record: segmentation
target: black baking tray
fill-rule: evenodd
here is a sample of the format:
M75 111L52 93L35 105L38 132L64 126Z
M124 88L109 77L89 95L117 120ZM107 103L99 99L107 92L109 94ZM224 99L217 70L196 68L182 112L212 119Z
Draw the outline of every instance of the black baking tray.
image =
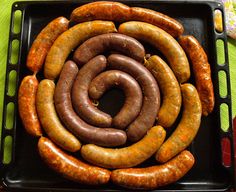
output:
M224 12L222 3L210 1L161 1L153 0L145 1L137 0L135 1L119 1L129 5L150 8L168 15L176 19L182 23L185 29L184 34L194 35L203 46L208 55L211 66L215 94L216 98L214 112L207 117L202 117L202 123L198 135L188 149L192 152L196 160L195 164L191 171L180 180L170 185L157 189L160 191L226 191L235 186L234 163L233 136L232 131L231 97L227 44L227 37L225 31L221 33L217 33L214 28L214 10L218 9L222 12L224 20ZM51 20L59 16L66 16L68 19L72 10L78 6L90 2L88 1L29 1L27 2L17 2L12 5L12 13L8 57L6 72L6 82L3 115L3 119L1 147L1 174L2 182L5 188L12 191L118 191L116 190L124 191L125 189L111 184L98 187L94 187L83 185L66 180L59 176L48 168L41 160L37 152L37 139L33 138L25 133L17 111L17 93L13 96L8 96L9 76L10 71L15 70L17 74L16 77L16 90L24 76L32 73L25 66L27 53L33 41L42 28ZM231 166L224 166L222 162L222 151L221 142L222 138L226 138L230 140L231 154ZM12 152L12 159L10 163L6 164L3 163L4 147L4 138L11 135L13 139ZM228 106L229 128L227 132L222 131L221 127L220 110L220 105L224 103ZM6 129L6 105L11 102L15 103L13 129ZM224 45L225 62L224 65L217 65L216 39L223 39ZM19 49L19 59L17 64L13 65L10 61L10 57L12 49L11 42L15 39L19 40L20 44ZM219 93L219 84L218 73L222 70L226 73L227 93L226 97L221 97ZM14 18L13 16L16 10L22 11L21 30L17 35L13 33ZM114 114L115 108L107 108L105 104L104 110ZM118 92L114 91L107 94L115 96L122 99ZM143 164L143 166L152 165L154 162L148 161ZM120 105L120 103L113 102L114 106ZM38 79L42 78L42 74L38 74Z

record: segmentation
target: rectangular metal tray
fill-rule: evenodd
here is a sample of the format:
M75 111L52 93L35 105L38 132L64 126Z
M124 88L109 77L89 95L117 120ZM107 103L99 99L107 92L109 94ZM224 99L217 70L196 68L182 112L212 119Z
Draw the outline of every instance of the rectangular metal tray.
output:
M206 117L202 117L202 123L198 134L194 141L188 149L192 152L196 160L195 164L191 171L179 181L170 185L157 189L163 191L225 191L232 187L235 183L234 168L234 158L232 127L230 81L229 74L227 44L227 37L225 32L221 33L217 33L214 28L214 10L219 9L224 14L223 6L219 3L211 1L160 1L154 0L144 1L138 0L136 1L120 1L126 4L132 6L146 7L163 13L175 18L181 22L185 29L184 34L194 35L203 46L208 55L209 61L211 65L216 101L213 113ZM2 132L1 153L1 172L2 182L6 189L10 189L14 191L81 191L108 191L125 190L116 186L111 183L107 185L99 187L91 187L68 181L59 176L48 168L41 160L37 152L37 140L27 135L24 130L17 111L17 91L15 95L8 96L9 74L12 70L16 70L16 90L18 89L20 82L25 75L32 74L26 67L26 58L29 48L36 36L45 25L51 20L59 16L66 16L68 19L72 9L90 1L44 1L38 2L30 1L28 2L17 2L13 4L9 44L9 48L6 75L6 81ZM231 149L231 166L227 167L222 164L222 153L221 142L222 138L229 138ZM12 161L8 164L3 164L4 148L4 140L7 136L11 136L13 140L12 151ZM227 132L222 131L221 127L220 112L220 105L224 103L228 106L229 128ZM217 65L216 39L221 39L224 43L225 61L225 65ZM6 116L7 104L11 102L15 104L13 128L9 130L6 127ZM14 39L18 39L20 43L19 50L19 59L17 64L11 64L10 59L12 49L11 44ZM227 90L227 97L221 97L219 93L219 80L218 75L221 70L225 72L226 76ZM19 34L13 34L14 17L14 13L18 10L22 11L21 30ZM149 166L153 162L146 162L144 166Z

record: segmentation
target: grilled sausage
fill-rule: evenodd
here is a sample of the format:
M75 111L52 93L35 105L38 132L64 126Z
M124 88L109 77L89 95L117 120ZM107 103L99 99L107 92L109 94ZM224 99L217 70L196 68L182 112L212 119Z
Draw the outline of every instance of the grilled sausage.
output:
M173 183L177 181L181 178L191 169L194 164L195 161L193 156L190 152L185 150L168 162L164 164L160 165L152 166L145 168L135 168L123 169L119 169L112 171L111 178L112 182L120 186L131 189L137 189L148 190L153 189Z
M78 72L78 68L73 61L66 62L60 75L55 91L54 98L55 102L55 106L57 110L57 112L61 119L68 129L76 135L81 140L87 143L91 143L99 145L108 147L117 146L125 144L127 138L125 132L121 130L118 130L110 128L100 128L92 126L86 123L82 120L80 118L74 111L71 101L71 97L70 95L72 86Z
M159 110L160 104L160 95L159 88L156 81L152 75L143 65L132 59L126 56L121 55L117 54L113 54L108 57L109 68L123 71L129 74L137 80L141 87L143 92L143 102L140 114L138 116L128 127L127 132L127 136L129 140L134 142L140 139L146 134L147 130L153 126L156 117Z
M29 52L27 57L27 61L26 65L32 72L36 73L41 69L48 52L52 45L59 35L68 29L69 21L64 17L58 17L52 21L45 27L42 30L37 36L32 45Z
M107 184L110 178L110 171L109 171L105 169L89 165L77 159L72 156L67 154L64 152L59 148L51 141L45 137L41 137L39 140L38 145L38 150L40 155L43 160L47 165L49 167L64 177L70 180L84 184L95 185Z
M204 116L206 116L213 111L215 101L214 97L213 82L212 84L211 74L211 70L209 62L208 64L208 59L206 54L204 50L196 38L192 36L182 36L178 39L181 46L182 46L190 60L191 65L192 63L193 74L195 79L196 87L198 91L200 98L202 106L202 112Z
M187 57L186 57L185 53L181 47L175 39L170 35L166 32L159 28L153 25L147 23L131 21L132 22L127 22L120 25L118 31L118 32L135 38L139 40L142 40L149 43L162 52L167 59L177 79L180 83L184 83L185 82L189 79L190 75L190 69Z
M72 93L71 99L72 97L72 103L75 110L80 117L88 123L95 126L102 127L107 127L111 126L112 121L112 117L110 115L103 112L93 105L89 98L88 93L89 86L92 80L93 79L100 73L105 70L107 65L107 61L105 57L103 55L99 55L90 60L87 64L82 67L80 71L79 71L72 88Z
M89 96L94 99L96 100L100 98L106 91L112 87L118 87L122 89L125 94L126 99L124 104L122 108L118 113L112 120L112 125L117 128L122 129L126 128L138 115L140 112L142 105L142 91L137 81L128 74L121 71L115 70L111 70L102 73L95 78L93 80L90 85L89 92Z
M138 165L153 155L159 148L164 141L166 134L165 130L160 126L155 126L150 129L147 133L147 134L143 139L136 143L130 146L123 148L118 149L104 148L91 144L83 145L81 149L81 154L84 159L91 163L102 167L109 168L123 168L132 167Z
M187 83L182 85L181 86L181 90L183 102L183 112L181 120L179 124L175 130L171 135L162 145L156 154L156 160L159 162L163 163L169 160L182 151L187 147L188 147L195 137L197 133L200 126L201 120L201 113L202 111L201 104L198 93L196 89L193 85Z
M117 2L103 1L94 2L87 4L81 6L73 10L71 16L71 20L77 22L81 22L95 20L108 20L117 22L134 21L141 21L155 25L161 28L166 31L173 36L176 37L182 34L184 30L183 26L179 22L172 18L168 16L153 10L148 9L139 7L129 7L121 3Z
M54 93L55 85L53 81L47 79L43 79L39 84L38 91L37 89L36 104L36 108L38 113L39 119L41 123L43 128L49 137L51 139L58 145L62 147L64 149L69 151L74 152L80 149L81 145L79 141L69 132L64 128L59 119L55 110L54 105L53 97Z
M158 113L157 118L157 123L165 128L171 127L177 118L180 111L182 99L181 94L180 87L178 82L172 71L169 67L160 57L156 56L151 56L144 64L147 69L149 69L158 82L159 82L160 90L162 94L162 104Z
M21 83L18 94L18 104L19 114L21 118L23 125L25 129L30 135L35 136L37 137L42 135L42 132L35 105L36 96L38 85L38 81L35 75L31 75L33 76L25 76Z
M48 79L52 79L52 80L56 79L59 75L66 59L70 53L72 49L73 49L86 40L91 37L102 34L106 33L115 32L117 31L113 22L105 21L90 21L92 22L87 22L75 25L60 35L53 44L46 58L46 60L44 68L44 76Z

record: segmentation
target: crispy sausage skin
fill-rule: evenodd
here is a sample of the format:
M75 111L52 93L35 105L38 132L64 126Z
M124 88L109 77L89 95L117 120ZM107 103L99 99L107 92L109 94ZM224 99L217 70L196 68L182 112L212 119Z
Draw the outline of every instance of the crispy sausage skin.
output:
M127 136L129 140L133 142L137 141L143 137L146 133L148 129L150 129L153 125L158 112L160 107L160 95L159 88L156 81L150 72L143 65L129 57L117 54L113 54L108 57L109 68L111 69L120 70L125 72L129 74L137 80L141 87L143 92L143 102L140 114L138 116L128 127L127 132Z
M33 76L25 76L21 83L18 94L18 106L19 112L23 125L25 129L30 135L35 136L37 137L42 135L42 131L41 128L36 109L35 105L36 95L38 87L38 81L35 75L31 75Z
M26 65L32 72L36 73L41 69L48 52L52 45L59 35L68 29L69 21L64 17L58 17L52 21L45 27L42 30L38 35L34 41L31 47L27 57L27 61Z
M159 162L163 163L169 160L182 151L187 147L188 147L195 137L197 133L200 126L201 121L201 117L202 111L201 104L198 93L196 89L193 85L192 85L188 83L181 85L181 90L183 101L183 112L181 120L179 124L175 130L171 135L162 145L156 154L156 160Z
M79 150L81 146L80 142L69 132L64 128L59 119L55 110L53 98L55 86L54 82L50 80L46 79L43 79L39 84L37 92L36 101L36 108L38 113L39 119L41 123L43 128L47 134L49 138L53 140L56 144L62 147L62 148L71 152L74 152Z
M182 46L190 60L190 64L191 62L194 75L193 73L195 79L196 87L198 91L200 98L202 106L202 112L204 116L206 116L213 111L215 101L214 97L213 82L212 84L211 74L211 70L209 62L208 64L208 59L206 54L204 50L196 38L192 36L180 36L179 38L179 42L181 46Z
M72 103L75 110L80 117L88 123L95 126L102 127L110 127L112 122L112 118L110 115L103 112L93 105L89 98L88 93L89 86L92 80L93 79L100 73L106 69L107 63L105 56L101 55L100 55L93 58L87 63L82 67L77 76L72 87L71 97L72 99Z
M118 130L110 128L100 128L92 126L84 122L75 112L72 106L71 97L71 91L73 83L76 77L78 72L78 68L76 64L72 61L68 61L64 65L57 84L54 95L55 105L57 112L61 119L69 130L75 134L79 139L87 143L91 143L103 146L112 147L122 145L126 143L127 137L125 132L121 130Z
M162 94L162 104L158 113L157 118L157 123L165 128L171 127L177 118L180 111L182 100L180 88L179 84L171 69L169 67L161 58L155 55L156 56L152 56L147 60L146 60L144 64L147 69L151 72L158 82L159 84L160 90Z
M67 154L64 152L51 141L47 138L42 136L39 140L38 145L38 150L40 155L43 160L47 165L48 166L59 174L68 179L77 182L84 184L95 185L99 185L103 184L108 183L108 182L110 178L110 171L105 169L89 165L77 159L72 156Z
M115 70L111 70L104 72L99 75L95 78L92 81L89 88L89 96L94 99L99 99L106 91L112 87L118 87L122 89L125 94L126 99L124 104L122 108L118 113L112 120L112 125L117 128L122 129L124 129L137 117L141 110L143 97L142 96L142 91L139 85L135 79L131 76L128 74L121 71Z
M52 80L56 79L59 75L66 59L70 53L72 49L73 49L86 40L94 36L106 33L115 32L117 31L113 22L105 21L90 21L92 22L87 22L75 25L60 35L53 44L47 55L44 68L44 76L48 79L52 79Z
M118 149L104 148L91 144L83 145L81 149L81 154L84 159L91 163L102 167L109 168L123 168L132 167L138 165L153 155L159 148L164 141L166 134L165 130L160 126L155 126L150 129L147 133L145 137L136 143L130 146L123 148Z
M153 189L173 183L177 181L181 178L191 169L194 164L195 160L193 156L190 152L185 150L169 161L167 163L160 165L153 166L145 168L137 168L119 169L112 171L111 178L112 182L120 186L131 189L137 189L148 190Z
M77 22L81 22L95 20L108 20L117 22L134 21L140 21L152 24L157 26L168 32L170 34L175 37L177 37L183 33L184 29L180 23L174 19L168 16L153 10L148 9L139 7L130 7L118 2L100 1L98 2L94 2L83 5L73 10L71 16L71 20Z
M74 54L73 58L75 62L79 65L82 65L86 63L91 59L97 55L104 53L106 51L117 51L122 53L140 62L143 62L145 54L145 51L143 45L133 38L122 34L114 33L106 33L108 34L104 34L93 37L84 42L81 46L78 47Z
M173 37L163 30L153 25L147 23L134 21L130 21L122 24L119 27L118 32L135 38L139 40L142 40L149 43L162 52L167 59L171 68L173 71L177 79L180 83L184 83L185 82L189 79L190 75L190 69L189 65L188 60L185 53L182 48L179 44Z

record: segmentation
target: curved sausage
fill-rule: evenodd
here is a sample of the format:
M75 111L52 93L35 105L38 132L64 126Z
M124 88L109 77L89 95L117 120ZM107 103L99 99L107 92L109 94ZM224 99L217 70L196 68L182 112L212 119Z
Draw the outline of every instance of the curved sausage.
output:
M183 101L183 111L181 120L179 124L175 130L171 135L162 145L156 154L156 160L159 162L163 163L169 160L182 151L187 147L188 147L195 137L197 133L200 126L201 120L201 113L202 111L201 104L198 93L196 89L193 85L187 83L182 85L181 86L181 90Z
M83 5L73 10L70 19L76 22L81 22L95 20L108 20L117 22L134 21L141 21L155 25L161 28L166 31L173 36L177 37L183 33L184 29L180 23L174 19L168 16L153 10L148 9L139 7L129 7L124 4L118 2L104 1L94 2Z
M112 117L110 115L103 112L93 105L89 98L88 93L89 86L92 80L93 79L100 73L106 69L107 63L106 57L102 55L98 55L100 56L97 56L92 59L82 67L77 76L72 87L71 97L72 99L72 104L75 110L80 117L88 123L95 126L102 127L107 127L111 126L112 121Z
M181 46L182 46L186 53L189 58L192 65L193 72L197 89L199 94L202 106L202 112L204 116L206 116L213 111L215 101L214 97L213 82L212 84L211 74L211 70L209 62L208 64L208 59L206 54L204 50L200 44L197 40L197 39L192 36L182 36L178 39Z
M138 189L149 190L153 189L173 183L177 181L181 178L191 169L194 164L195 160L193 156L190 152L185 150L172 159L168 162L164 164L160 165L152 166L145 168L135 168L123 169L119 169L112 171L111 178L112 182L120 186L131 189Z
M19 88L18 97L18 106L19 114L21 118L23 125L25 129L30 135L35 136L37 137L42 135L42 132L35 105L36 95L38 87L38 81L35 75L31 75L33 76L27 76L23 79Z
M158 113L157 118L157 123L165 128L171 127L177 118L180 111L182 100L180 88L179 84L171 69L169 67L161 58L155 55L156 56L151 56L146 62L145 60L144 66L151 71L151 72L158 82L162 96L162 104Z
M56 79L59 75L66 59L71 52L72 48L73 49L86 40L91 37L102 34L106 33L115 32L117 31L113 22L105 21L90 21L92 22L87 22L75 25L60 35L53 44L47 55L45 64L44 69L44 76L48 79L52 79L52 80Z
M160 107L160 95L159 88L156 81L152 75L143 65L132 59L126 56L121 55L117 54L113 54L108 57L109 68L123 71L129 74L138 81L142 89L143 93L143 102L140 114L138 116L128 127L127 132L127 136L129 140L133 142L137 141L143 137L146 133L148 129L150 129L153 125L158 112Z
M108 128L100 128L89 125L82 120L80 118L74 111L71 101L71 97L70 95L72 86L78 72L78 68L76 64L72 61L68 61L64 65L57 84L54 95L55 105L58 114L63 122L67 128L77 136L81 140L87 143L91 143L99 145L108 147L117 146L125 144L127 139L125 131Z
M46 79L43 79L39 84L39 85L36 98L36 108L38 113L39 119L41 123L43 128L49 137L51 139L58 145L62 147L64 149L69 151L74 152L79 150L81 146L80 142L69 132L64 128L62 124L61 124L54 107L54 103L53 98L55 86L54 82L50 80Z
M89 90L89 96L94 99L99 99L106 91L112 87L118 87L122 89L125 94L126 99L124 104L122 108L118 113L112 120L112 125L117 128L122 129L126 128L138 115L140 112L142 105L142 91L139 85L135 79L131 76L128 74L121 71L115 70L111 70L102 73L92 80Z
M45 27L42 30L37 36L32 45L29 51L27 58L26 66L33 72L36 73L41 69L48 52L52 45L59 35L68 29L69 21L64 17L58 17L52 21Z
M142 40L149 43L162 52L163 54L167 59L171 68L173 71L177 79L180 83L184 83L185 82L189 79L190 75L190 69L189 65L188 60L185 53L182 48L174 38L166 32L159 28L153 25L147 23L131 21L132 22L127 22L120 25L118 31L118 32L135 38L139 40Z
M130 146L124 148L114 149L108 148L104 148L91 144L83 145L81 149L81 154L84 159L91 163L102 167L109 168L123 168L132 167L138 165L149 158L150 157L156 152L164 141L166 134L165 130L160 126L155 126L150 129L147 133L147 134L143 139L136 143Z
M107 33L109 34L104 34L93 37L84 42L82 45L77 48L74 54L73 58L75 62L79 65L82 65L86 63L91 59L97 55L101 54L107 51L117 51L122 53L140 62L143 62L145 54L145 51L143 45L135 39L131 37L122 34L114 33Z
M43 160L47 165L49 167L64 177L75 182L78 182L83 184L96 185L107 184L110 178L110 171L105 169L89 165L77 159L72 156L67 154L57 147L53 142L48 139L44 137L39 138L38 146L38 150L40 155Z

